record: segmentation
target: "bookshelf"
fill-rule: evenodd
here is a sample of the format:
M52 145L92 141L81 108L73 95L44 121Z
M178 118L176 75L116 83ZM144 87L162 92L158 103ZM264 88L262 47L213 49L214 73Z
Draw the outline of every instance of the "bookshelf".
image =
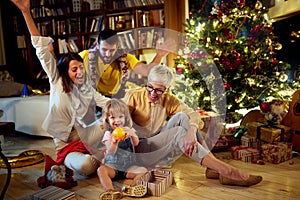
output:
M100 31L105 28L110 28L119 32L120 42L124 48L129 48L133 49L137 44L139 48L153 48L153 46L141 46L144 44L140 38L147 34L155 37L155 29L170 28L177 31L183 31L177 26L182 24L186 18L179 14L183 8L182 5L188 5L187 0L31 0L31 9L32 15L42 35L51 37L55 39L54 48L56 56L69 51L79 52L94 45ZM16 32L10 31L10 38L15 41L15 45L23 57L23 62L25 63L29 80L23 80L30 84L39 84L38 80L42 69L39 62L36 58L35 51L30 42L30 37L21 13L14 6L10 1L4 4L11 4L9 8L15 11L10 14L9 22L10 26L19 26ZM137 57L142 53L142 50L134 50ZM16 65L11 57L12 65ZM145 31L152 31L152 33L145 33ZM18 76L24 76L24 72ZM173 5L177 5L175 10ZM18 69L14 71L18 74ZM140 32L136 31L137 27ZM128 43L131 46L127 47Z

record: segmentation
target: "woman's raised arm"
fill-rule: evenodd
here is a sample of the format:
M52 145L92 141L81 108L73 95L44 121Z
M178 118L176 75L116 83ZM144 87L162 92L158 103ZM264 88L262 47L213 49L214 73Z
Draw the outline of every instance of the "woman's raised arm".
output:
M23 15L26 22L28 28L31 35L32 36L40 36L40 33L31 15L30 8L30 0L11 0L21 11Z

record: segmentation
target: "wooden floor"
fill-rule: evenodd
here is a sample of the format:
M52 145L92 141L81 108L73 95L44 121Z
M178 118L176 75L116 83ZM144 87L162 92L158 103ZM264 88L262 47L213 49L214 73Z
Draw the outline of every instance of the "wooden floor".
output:
M247 199L300 199L300 156L295 154L292 160L287 161L283 163L277 164L266 163L265 165L252 164L230 159L230 155L228 152L215 154L217 157L230 164L251 173L263 176L264 180L258 185L248 188L220 185L218 180L205 179L205 168L199 165L187 157L183 156L175 162L170 170L174 173L174 184L160 197L154 197L148 196L141 198L149 200L156 199L177 200L220 199L236 199L240 200ZM4 199L10 200L29 199L28 195L40 189L36 183L36 179L44 174L44 163L40 163L35 165L19 168L12 169L12 178ZM14 156L26 150L42 150L44 153L54 157L54 149L52 139L46 138L38 138L26 135L14 137L5 137L5 142L2 146L3 152L6 156ZM98 180L97 176L78 180L78 185L70 190L76 192L77 199L89 199L87 200L99 199L99 194L104 190ZM0 169L0 186L2 187L6 178L6 169ZM137 199L127 197L123 199Z

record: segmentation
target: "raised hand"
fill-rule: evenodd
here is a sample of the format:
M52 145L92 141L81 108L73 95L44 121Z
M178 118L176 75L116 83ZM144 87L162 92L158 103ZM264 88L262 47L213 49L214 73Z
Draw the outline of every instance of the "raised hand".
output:
M23 12L31 11L30 10L30 0L11 0L11 2L12 2Z

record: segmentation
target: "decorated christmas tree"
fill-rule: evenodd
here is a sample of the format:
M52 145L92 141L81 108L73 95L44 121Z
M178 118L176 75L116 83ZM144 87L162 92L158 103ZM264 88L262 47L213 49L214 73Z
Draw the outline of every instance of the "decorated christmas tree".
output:
M294 90L295 86L299 87L299 83L289 79L288 72L290 65L276 59L276 51L280 49L281 44L276 41L276 37L273 33L272 23L269 19L267 14L268 10L264 7L260 1L231 0L223 1L216 1L212 6L204 0L200 10L197 12L192 12L184 25L186 34L179 51L179 55L175 62L176 71L179 75L174 89L176 94L184 101L192 107L197 107L204 110L214 110L218 111L224 103L222 99L219 95L224 95L226 100L226 111L230 112L245 108L247 109L255 107L264 101L268 101L273 99L288 100ZM210 12L207 12L209 6Z

